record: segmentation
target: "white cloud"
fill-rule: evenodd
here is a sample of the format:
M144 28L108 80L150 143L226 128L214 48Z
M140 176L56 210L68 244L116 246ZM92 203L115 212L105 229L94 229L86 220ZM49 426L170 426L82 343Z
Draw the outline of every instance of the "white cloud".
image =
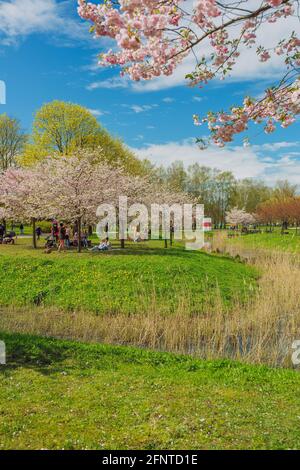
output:
M0 31L8 37L14 37L26 35L39 31L49 31L52 27L57 17L54 0L12 0L1 2L0 9Z
M193 101L199 102L203 101L203 98L198 96L194 96L193 99Z
M300 160L299 155L289 154L282 154L278 156L271 155L265 155L265 150L264 146L255 146L246 148L237 146L235 147L226 147L222 149L211 147L205 150L200 150L193 140L191 139L178 142L171 142L164 144L152 144L139 148L134 149L135 153L141 158L146 158L158 165L162 165L166 166L177 160L182 160L186 166L195 163L206 166L217 168L223 171L232 171L237 178L244 178L248 177L264 179L269 184L273 184L279 179L288 178L291 182L299 184L300 180ZM271 145L280 149L286 149L285 143L279 142ZM290 143L290 147L296 146L298 143Z
M136 141L140 141L144 139L144 136L141 134L137 135L134 139Z
M54 37L64 37L89 40L86 26L71 17L68 13L70 7L69 2L58 2L55 0L2 0L0 3L0 44L9 46L16 43L21 39L34 33L52 33Z
M294 147L300 147L300 142L297 141L293 142L289 142L283 141L281 142L271 143L267 143L257 147L258 149L262 149L268 151L277 151L283 149ZM253 147L256 148L256 146Z
M176 100L175 99L170 97L166 97L161 100L165 103L172 103Z
M125 105L125 106L130 108L131 110L137 114L144 112L149 111L154 108L158 106L157 104L152 104L154 105L128 105L130 106Z
M118 76L115 76L115 77L105 80L93 82L89 84L86 88L88 89L86 90L92 91L96 89L101 89L101 88L105 89L109 89L126 88L129 86L127 80L122 77Z
M105 115L103 114L107 114L107 113L98 109L88 109L92 115L93 114L95 117L99 117Z

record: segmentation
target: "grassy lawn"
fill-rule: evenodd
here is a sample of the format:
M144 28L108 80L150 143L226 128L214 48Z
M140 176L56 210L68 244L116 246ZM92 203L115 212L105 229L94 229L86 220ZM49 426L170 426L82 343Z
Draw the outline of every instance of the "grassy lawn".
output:
M280 229L276 229L273 233L269 233L253 234L242 236L235 238L229 240L230 243L237 244L241 243L244 246L253 249L268 249L276 251L284 251L294 253L300 253L300 235L297 235L295 229L289 229L289 233L284 235L281 234Z
M154 241L134 245L128 244L125 250L116 249L108 253L72 252L45 254L42 248L34 251L30 246L30 240L21 237L15 246L0 246L0 271L6 275L0 277L0 306L24 306L31 305L54 306L67 310L79 309L92 311L99 314L119 312L130 313L147 311L155 302L162 311L173 312L182 298L187 300L192 313L201 311L203 305L213 301L220 294L222 301L228 304L238 297L243 299L254 291L258 274L253 268L225 257L210 255L203 252L186 251L180 244L164 250L162 241Z
M287 449L299 448L300 442L299 392L300 376L296 371L273 369L260 366L243 365L227 361L205 362L187 357L122 347L91 345L27 336L0 333L0 338L6 342L8 355L7 366L0 366L0 449L162 449L166 448L179 449Z

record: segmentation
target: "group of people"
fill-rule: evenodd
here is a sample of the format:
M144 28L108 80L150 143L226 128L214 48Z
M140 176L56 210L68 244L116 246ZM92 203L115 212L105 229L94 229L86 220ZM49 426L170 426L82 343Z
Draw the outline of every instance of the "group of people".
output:
M11 231L7 231L6 227L1 222L0 227L0 244L7 244L14 243L16 238L16 232L12 229Z
M78 229L77 229L76 225L71 227L61 222L54 220L53 219L51 227L51 233L46 239L45 249L51 250L57 248L59 252L72 247L78 247L79 239ZM111 247L108 235L108 227L107 230L106 237L100 243L93 247L91 245L87 231L82 231L81 234L80 240L82 247L89 249L92 252L97 252L108 251ZM5 226L0 223L0 243L9 243L12 238L17 236L15 232L7 232ZM35 234L38 241L43 233L42 228L38 225L35 230ZM19 227L20 235L24 235L24 225L21 223ZM136 241L138 241L139 235L138 233Z
M63 223L58 223L57 221L53 221L51 229L51 234L48 239L48 243L54 241L55 241L58 246L58 251L62 251L66 248L70 248L71 246L78 247L79 240L79 236L78 231L75 227L71 228ZM90 242L88 238L88 234L85 230L81 234L81 243L84 248L88 248L90 246Z

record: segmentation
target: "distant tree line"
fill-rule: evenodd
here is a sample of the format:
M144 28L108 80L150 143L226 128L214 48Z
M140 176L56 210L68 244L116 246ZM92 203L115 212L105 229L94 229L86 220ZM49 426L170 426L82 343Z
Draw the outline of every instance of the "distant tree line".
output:
M204 204L206 215L212 217L215 228L222 228L226 226L226 213L234 208L244 210L250 214L256 213L259 206L264 203L271 200L280 200L288 198L294 198L297 193L297 186L291 184L285 180L278 181L274 187L268 186L264 181L251 178L237 179L231 171L223 171L205 166L195 163L185 168L183 161L176 161L166 168L164 166L156 167L152 167L152 174L154 178L161 182L166 183L175 190L179 190L190 194L195 197L198 202Z

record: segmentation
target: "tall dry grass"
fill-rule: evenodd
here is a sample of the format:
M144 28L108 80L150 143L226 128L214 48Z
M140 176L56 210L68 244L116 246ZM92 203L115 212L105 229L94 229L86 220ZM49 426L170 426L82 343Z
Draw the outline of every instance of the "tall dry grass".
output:
M188 353L207 359L226 358L235 359L241 361L287 367L291 366L292 342L300 337L300 260L292 255L277 253L268 254L264 252L244 252L242 246L227 247L226 238L222 234L215 237L212 249L247 257L249 263L259 268L262 273L258 292L243 305L237 299L233 307L225 307L217 294L213 305L208 306L206 310L189 316L189 300L183 296L175 313L171 316L161 313L154 297L151 310L132 315L119 314L99 316L85 312L69 313L53 309L36 308L23 310L7 309L0 311L1 323L1 330L28 333L89 342L98 342L130 345L180 353Z

